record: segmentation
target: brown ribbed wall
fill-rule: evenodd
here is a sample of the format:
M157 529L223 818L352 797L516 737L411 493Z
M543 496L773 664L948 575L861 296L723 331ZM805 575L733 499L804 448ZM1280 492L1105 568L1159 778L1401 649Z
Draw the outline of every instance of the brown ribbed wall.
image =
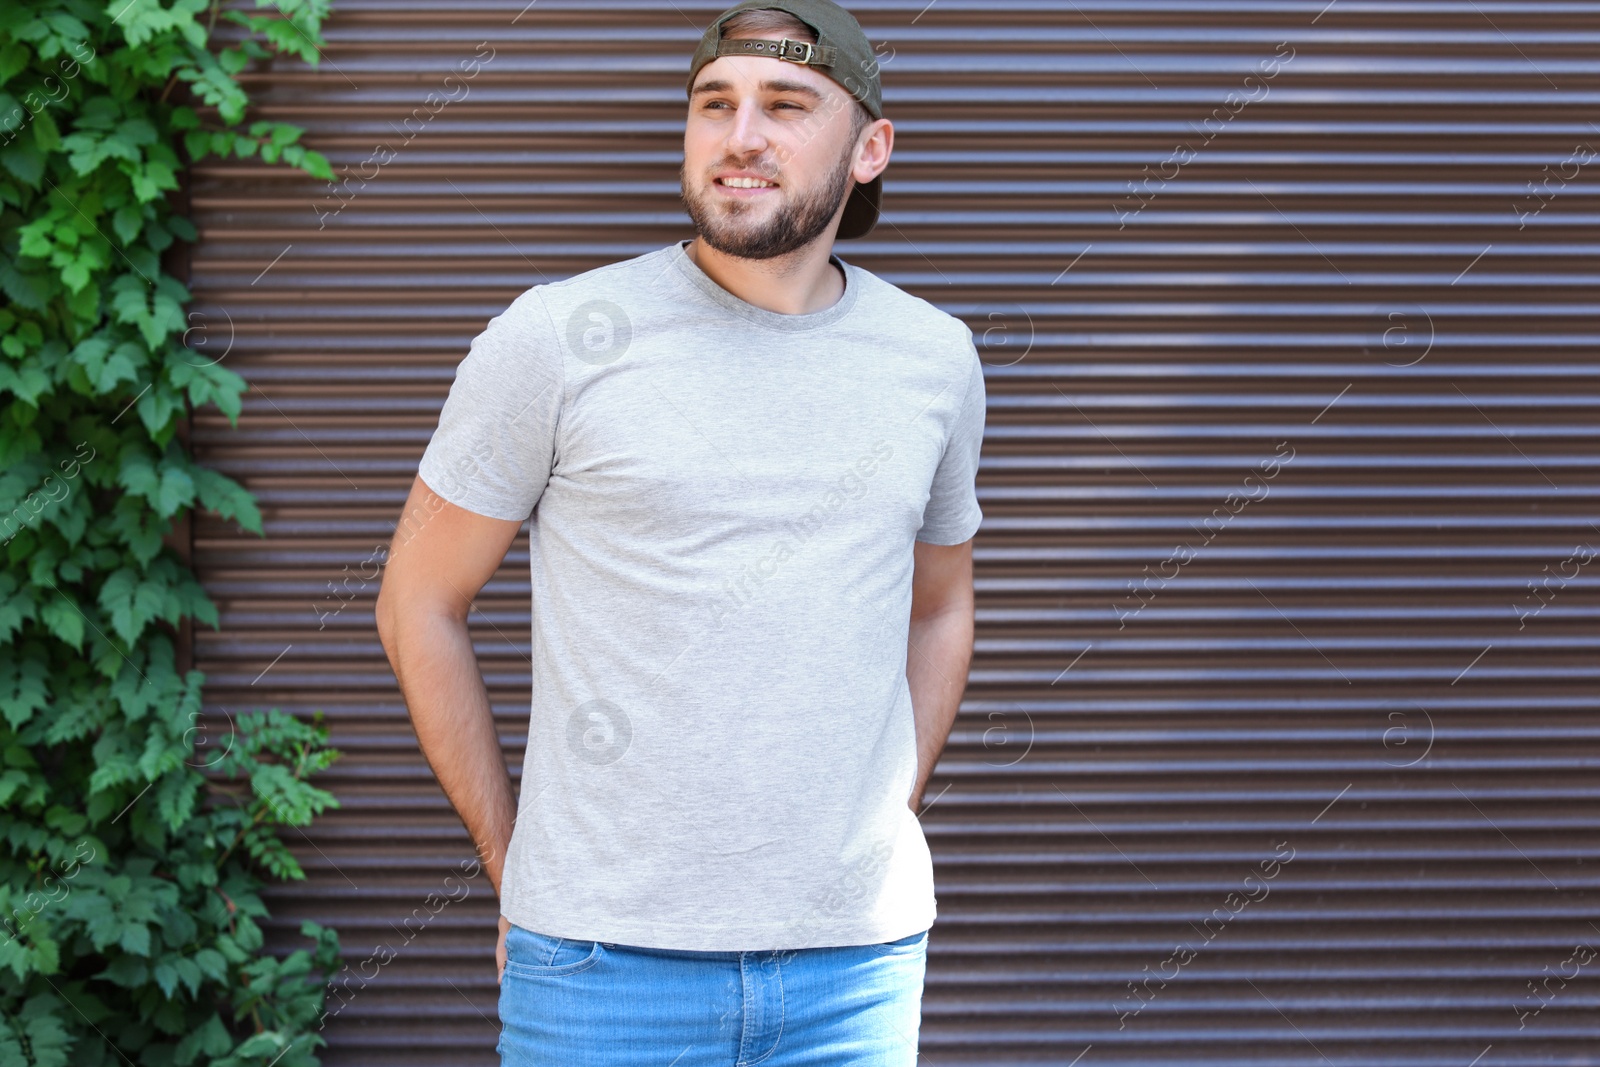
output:
M839 253L972 324L986 355L989 417L978 491L987 517L976 542L979 635L970 686L922 819L934 853L940 916L931 938L921 1049L930 1065L1531 1065L1600 1063L1600 959L1577 962L1600 947L1600 718L1600 538L1600 364L1596 358L1600 164L1574 147L1600 148L1600 2L852 2L882 56L885 106L898 131L879 230ZM286 62L248 79L261 116L304 124L308 143L356 172L381 141L400 152L319 229L320 184L250 161L206 164L194 179L196 307L251 385L237 432L211 410L195 419L202 458L241 479L263 504L265 540L204 516L194 525L195 557L223 621L194 635L212 710L324 710L345 758L323 779L344 805L293 841L310 880L271 895L280 944L306 916L338 926L354 973L382 944L398 951L329 1023L329 1067L464 1067L495 1063L494 900L481 876L465 899L428 913L470 848L420 755L372 624L374 549L386 542L457 363L474 335L524 288L658 248L691 233L677 199L687 57L720 3L551 2L460 5L337 0L320 70ZM530 624L525 534L471 616L508 759L519 764L528 713ZM400 122L485 40L495 55L408 145ZM1162 167L1184 139L1196 157Z

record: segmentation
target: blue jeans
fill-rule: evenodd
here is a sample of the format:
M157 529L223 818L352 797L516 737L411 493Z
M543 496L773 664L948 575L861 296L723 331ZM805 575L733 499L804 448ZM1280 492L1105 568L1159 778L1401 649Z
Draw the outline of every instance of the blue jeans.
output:
M907 1067L916 1064L928 931L881 944L767 951L696 951L652 948L552 937L513 925L506 935L507 961L501 982L499 1008L502 1029L498 1049L503 1067Z

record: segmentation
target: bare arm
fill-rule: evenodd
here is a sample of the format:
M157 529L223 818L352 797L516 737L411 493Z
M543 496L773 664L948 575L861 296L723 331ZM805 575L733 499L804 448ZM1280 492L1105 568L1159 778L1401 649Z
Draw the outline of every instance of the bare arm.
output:
M497 569L522 523L485 517L453 505L436 494L419 477L415 479L391 547L375 609L379 637L398 680L423 754L473 841L496 894L500 893L504 861L516 814L515 797L466 623L473 599ZM502 918L497 963L503 970L506 921Z
M917 541L914 546L913 592L908 640L907 675L914 712L918 754L918 776L908 805L914 813L921 807L924 790L948 738L966 685L974 638L974 602L972 572L972 540L946 547Z

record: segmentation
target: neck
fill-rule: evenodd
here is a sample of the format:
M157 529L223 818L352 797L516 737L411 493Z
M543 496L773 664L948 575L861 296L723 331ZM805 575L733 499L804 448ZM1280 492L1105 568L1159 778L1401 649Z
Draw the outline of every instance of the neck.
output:
M687 255L708 277L733 295L756 307L782 314L808 314L823 311L837 303L845 294L846 282L842 272L831 264L832 241L817 241L790 254L766 260L750 260L724 254L712 248L697 236L685 249Z

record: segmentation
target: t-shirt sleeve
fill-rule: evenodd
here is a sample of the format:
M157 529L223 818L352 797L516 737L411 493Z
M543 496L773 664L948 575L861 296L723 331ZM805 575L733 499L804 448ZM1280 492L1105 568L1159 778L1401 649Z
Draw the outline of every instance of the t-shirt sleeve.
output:
M971 350L970 369L964 397L947 440L943 455L936 469L916 540L939 545L959 545L974 536L981 524L982 514L977 498L975 482L986 418L986 390L981 361L974 345Z
M525 291L475 337L459 365L433 434L420 461L418 474L434 492L456 506L489 517L519 521L530 516L549 479L555 452L555 438L564 389L563 354L538 287Z

